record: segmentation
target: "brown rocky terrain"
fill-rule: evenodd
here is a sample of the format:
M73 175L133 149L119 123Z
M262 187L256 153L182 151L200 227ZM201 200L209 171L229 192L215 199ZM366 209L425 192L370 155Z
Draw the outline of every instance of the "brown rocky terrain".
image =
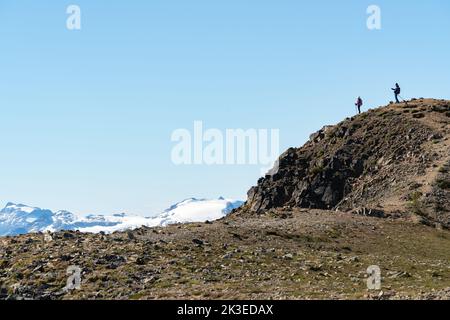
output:
M42 234L37 234L1 239L0 267L1 298L8 299L277 299L450 299L450 232L391 218L384 219L318 210L299 209L285 212L274 210L258 217L231 217L208 224L175 225L164 228L143 228L130 232L101 235L61 232L53 234L51 242ZM372 265L379 265L383 282L381 290L367 290L366 269ZM81 289L63 292L68 277L66 269L74 265L81 268Z
M450 299L450 199L449 195L450 169L450 101L420 99L372 110L319 131L302 147L289 149L280 157L278 165L250 191L247 203L224 219L210 223L175 225L163 228L145 228L108 235L61 232L0 238L0 299L326 299ZM381 267L381 290L368 290L366 269L373 265ZM81 269L81 288L64 291L70 265Z
M277 166L265 177L260 179L257 186L249 191L246 209L251 212L258 213L274 208L313 208L357 212L380 216L417 216L425 222L450 227L450 191L448 187L450 163L450 102L443 100L420 99L400 104L392 104L387 107L375 109L346 120L334 126L328 126L311 136L310 141L300 148L291 148L280 156Z

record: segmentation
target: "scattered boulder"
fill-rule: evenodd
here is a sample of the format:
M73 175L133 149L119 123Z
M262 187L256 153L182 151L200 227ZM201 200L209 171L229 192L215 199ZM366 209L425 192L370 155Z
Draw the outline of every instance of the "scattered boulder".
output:
M198 246L200 246L204 245L204 241L203 241L199 239L193 239L192 242Z

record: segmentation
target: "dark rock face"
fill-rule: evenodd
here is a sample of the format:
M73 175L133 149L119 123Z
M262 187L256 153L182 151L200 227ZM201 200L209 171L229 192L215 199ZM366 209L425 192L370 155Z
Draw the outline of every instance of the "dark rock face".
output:
M280 156L276 166L263 178L259 179L257 185L249 190L246 208L252 212L259 213L269 209L285 207L294 208L338 209L349 210L369 204L376 206L383 197L388 197L397 188L408 181L408 178L418 174L429 164L435 160L437 156L423 147L425 143L430 141L430 137L442 137L442 135L413 117L414 113L410 113L409 109L414 111L415 107L408 104L408 109L399 111L394 108L380 108L346 120L335 126L328 126L310 136L310 140L302 148L290 148ZM434 105L425 110L418 104L420 111L441 114L444 107Z
M278 170L275 174L266 176L258 181L258 186L254 187L249 191L248 196L253 211L286 206L308 208L329 209L337 205L343 199L345 192L351 190L350 181L363 173L363 159L354 159L345 147L338 150L328 157L319 158L315 156L314 148L305 147L304 149L290 149L280 157Z
M450 228L450 160L446 164L439 168L439 172L430 192L425 194L419 199L415 209L420 211L421 216L439 225Z

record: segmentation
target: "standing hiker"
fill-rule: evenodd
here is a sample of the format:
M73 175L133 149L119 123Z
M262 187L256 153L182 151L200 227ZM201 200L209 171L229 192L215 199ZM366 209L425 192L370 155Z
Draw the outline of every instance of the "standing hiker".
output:
M361 107L363 104L363 99L362 101L361 97L358 97L356 102L355 105L356 107L357 105L358 113L359 115L361 112Z
M398 83L396 83L395 86L396 87L391 89L393 90L395 95L396 103L400 103L399 99L398 98L401 92L401 89Z

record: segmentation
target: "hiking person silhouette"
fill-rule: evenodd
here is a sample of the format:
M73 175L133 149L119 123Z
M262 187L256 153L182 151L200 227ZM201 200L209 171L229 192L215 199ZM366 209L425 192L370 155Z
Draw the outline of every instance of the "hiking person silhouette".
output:
M391 89L393 90L395 95L396 103L400 103L399 99L398 98L399 94L400 96L401 90L401 89L398 83L396 83L395 86L396 87Z
M363 99L362 101L361 97L358 97L356 102L355 105L356 107L357 105L358 113L359 115L361 112L361 107L363 104Z

